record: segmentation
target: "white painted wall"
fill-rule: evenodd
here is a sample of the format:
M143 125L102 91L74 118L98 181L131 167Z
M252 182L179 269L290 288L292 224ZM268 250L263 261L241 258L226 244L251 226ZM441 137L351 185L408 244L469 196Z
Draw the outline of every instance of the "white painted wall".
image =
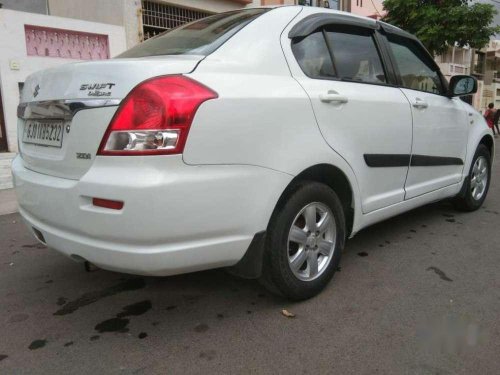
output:
M52 0L48 0L50 15L103 23L126 27L125 28L128 49L138 43L141 39L140 30L140 18L141 0Z
M124 5L124 0L83 0L48 0L49 9L50 15L99 22L116 25L123 25L124 21L124 15L123 11Z
M18 82L24 82L27 76L34 72L59 65L79 61L75 60L47 57L39 57L27 56L24 27L25 24L57 28L108 35L110 52L112 57L126 50L126 41L124 28L119 26L37 14L0 9L0 87L2 94L3 106L9 151L17 153L17 107L19 103L19 95ZM19 70L11 70L11 62L18 62Z

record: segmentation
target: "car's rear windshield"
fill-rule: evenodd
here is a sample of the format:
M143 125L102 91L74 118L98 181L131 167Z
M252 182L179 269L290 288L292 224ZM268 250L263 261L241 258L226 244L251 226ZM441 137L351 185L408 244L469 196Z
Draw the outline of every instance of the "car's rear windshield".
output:
M269 9L249 9L218 14L201 19L176 28L161 34L146 41L136 46L117 56L119 58L134 58L151 56L170 55L181 55L185 54L206 56L210 54L214 51L254 19L265 13Z

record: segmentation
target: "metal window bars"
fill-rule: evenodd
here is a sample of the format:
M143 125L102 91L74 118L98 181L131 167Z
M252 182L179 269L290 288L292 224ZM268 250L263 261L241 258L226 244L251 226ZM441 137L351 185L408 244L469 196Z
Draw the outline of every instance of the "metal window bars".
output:
M203 11L189 9L155 1L142 0L142 13L144 37L145 40L165 31L172 29L186 23L209 16L211 13Z

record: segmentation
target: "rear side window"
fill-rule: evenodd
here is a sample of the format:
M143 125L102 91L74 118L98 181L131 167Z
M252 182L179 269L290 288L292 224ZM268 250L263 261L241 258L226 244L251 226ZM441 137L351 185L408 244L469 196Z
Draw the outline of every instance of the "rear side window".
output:
M301 68L306 75L312 78L332 78L336 77L331 58L322 31L319 31L299 40L294 41L292 48L294 54Z
M388 36L390 46L398 69L402 80L402 86L406 88L437 94L442 94L444 91L443 85L439 71L427 52L416 42L409 39L391 35Z
M387 82L381 59L374 41L371 31L358 30L352 31L320 30L302 39L293 41L292 50L301 68L308 77L320 79L339 79L349 81L383 84Z
M215 15L187 24L166 32L148 40L132 48L116 57L119 58L134 58L151 56L170 55L180 55L185 54L206 56L210 54L223 44L230 38L249 23L267 11L269 9L250 9L240 11L228 12Z
M361 82L382 84L387 82L382 63L371 32L360 32L326 31L327 40L333 53L334 65L337 71L337 77L345 80Z

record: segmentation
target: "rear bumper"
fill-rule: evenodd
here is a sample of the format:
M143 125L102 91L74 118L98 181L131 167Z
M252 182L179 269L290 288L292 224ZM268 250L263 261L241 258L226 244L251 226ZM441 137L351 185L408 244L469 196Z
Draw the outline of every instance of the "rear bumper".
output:
M14 160L12 168L20 212L30 229L34 228L42 233L48 246L74 258L83 258L105 269L128 273L161 276L234 265L242 258L256 233L266 229L269 218L280 195L291 180L292 176L264 168L249 166L187 166L180 156L150 157L98 157L89 171L79 180L71 180L45 175L26 169L20 156ZM123 209L119 211L92 206L92 197L125 201Z

